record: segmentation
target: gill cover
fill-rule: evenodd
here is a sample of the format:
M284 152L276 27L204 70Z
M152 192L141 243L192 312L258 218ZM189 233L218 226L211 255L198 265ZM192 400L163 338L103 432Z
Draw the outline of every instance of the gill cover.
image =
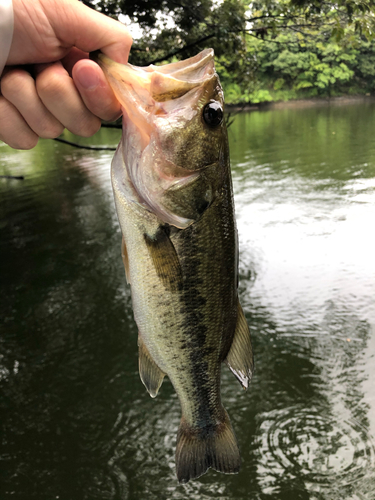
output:
M187 60L162 66L151 66L143 68L117 63L100 53L94 57L102 68L123 110L123 137L113 161L113 180L127 200L137 204L156 215L162 222L184 229L197 220L212 202L219 191L222 179L220 170L227 149L225 127L223 119L223 94L214 66L213 49L208 49Z

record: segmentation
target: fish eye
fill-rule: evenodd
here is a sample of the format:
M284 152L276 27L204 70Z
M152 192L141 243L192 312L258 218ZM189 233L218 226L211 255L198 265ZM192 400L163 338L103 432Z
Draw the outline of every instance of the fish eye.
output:
M212 127L216 127L222 123L223 119L223 111L222 107L220 103L215 101L209 102L211 103L206 104L203 110L203 118L206 124Z

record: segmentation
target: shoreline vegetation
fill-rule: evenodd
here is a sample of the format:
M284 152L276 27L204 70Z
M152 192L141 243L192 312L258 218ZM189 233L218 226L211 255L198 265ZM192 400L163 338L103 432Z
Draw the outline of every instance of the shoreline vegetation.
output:
M375 93L375 40L367 40L355 33L341 44L319 32L310 38L300 38L298 34L282 33L270 41L255 39L246 40L246 60L252 62L247 78L235 72L228 71L229 61L226 54L218 57L216 67L223 86L227 104L248 109L254 106L267 107L284 106L288 103L295 108L300 102L315 106L317 102L337 102L371 98Z
M327 102L338 103L348 99L375 95L375 0L341 0L336 2L313 0L255 0L251 2L242 0L153 0L82 0L85 4L105 14L124 21L133 31L134 39L129 62L136 66L175 62L191 57L206 48L213 48L215 52L215 66L224 90L226 105L242 109L263 109L268 107L314 105Z
M176 62L194 56L203 49L212 48L215 53L215 66L223 88L227 110L273 109L280 107L301 107L344 103L375 97L375 0L341 0L337 2L310 0L273 0L248 2L243 0L138 0L82 0L85 4L117 19L121 14L131 28L136 26L129 62L136 66Z
M225 112L230 113L245 111L258 111L278 109L284 109L291 108L289 109L306 108L324 106L334 106L349 105L361 103L375 103L375 95L348 95L346 96L323 97L303 98L285 101L268 101L257 103L252 103L232 104L234 103L225 104Z
M191 57L206 48L213 48L215 52L215 66L224 90L227 109L264 109L291 106L313 106L327 102L333 104L366 98L375 95L375 2L371 0L342 0L335 2L312 0L273 0L248 2L243 0L129 0L82 0L85 4L105 14L127 22L130 27L136 27L129 63L138 66L176 62Z

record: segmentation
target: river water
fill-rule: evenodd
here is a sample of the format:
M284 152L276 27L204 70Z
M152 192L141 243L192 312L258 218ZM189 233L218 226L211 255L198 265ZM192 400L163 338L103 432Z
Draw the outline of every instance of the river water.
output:
M171 384L166 380L157 399L151 400L139 379L137 368L137 333L120 255L121 234L115 212L109 174L112 152L83 150L43 139L33 151L14 151L0 143L0 174L23 175L25 180L0 179L0 276L1 282L0 389L0 499L120 500L235 499L270 500L375 500L375 105L358 104L349 106L275 110L238 114L229 130L235 199L240 243L240 298L253 335L256 369L249 391L244 392L225 366L222 371L222 394L239 442L243 463L239 475L225 475L212 471L185 486L177 483L174 470L174 450L181 409ZM93 138L79 142L100 145L117 145L120 131L104 129Z

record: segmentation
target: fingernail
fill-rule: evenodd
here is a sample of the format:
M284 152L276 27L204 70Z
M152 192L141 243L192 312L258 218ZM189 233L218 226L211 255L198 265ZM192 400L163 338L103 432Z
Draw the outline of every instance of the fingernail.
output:
M80 86L87 90L93 90L97 88L100 82L100 80L96 72L92 71L91 68L90 68L84 67L86 68L81 68L77 73L76 77Z

